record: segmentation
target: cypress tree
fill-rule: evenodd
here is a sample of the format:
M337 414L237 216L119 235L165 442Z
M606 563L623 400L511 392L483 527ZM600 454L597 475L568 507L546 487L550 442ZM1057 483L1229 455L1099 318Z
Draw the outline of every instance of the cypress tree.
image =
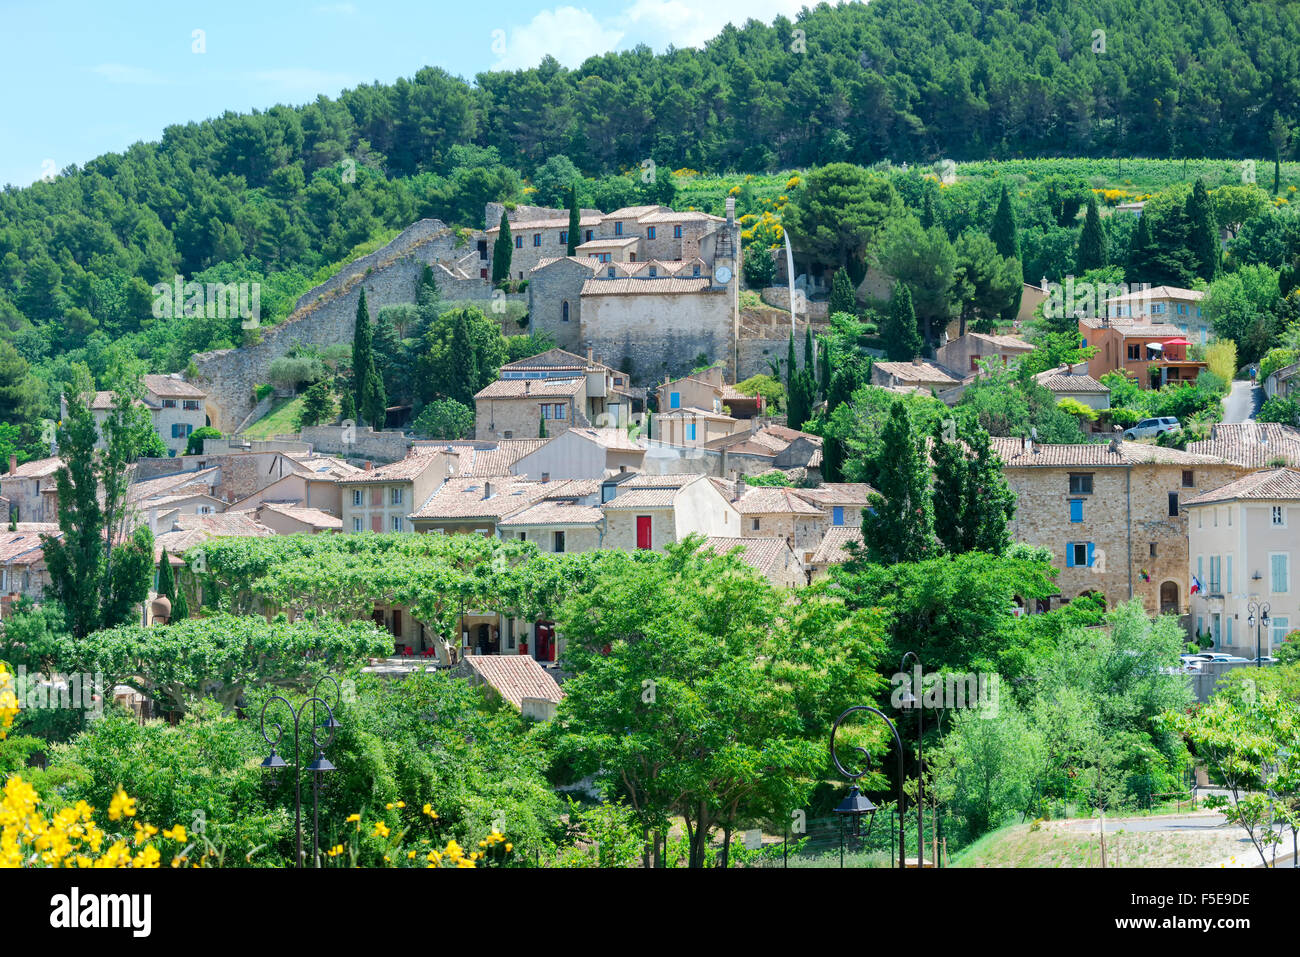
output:
M171 621L178 621L190 618L187 600L184 587L178 582L176 588L176 596L172 603L172 610Z
M362 409L364 419L371 427L377 430L382 430L385 426L386 397L382 380L372 363L370 370L366 378L364 401Z
M176 598L176 588L174 572L170 564L167 551L163 548L158 566L158 581L156 591L158 595L166 597L172 604L174 609Z
M885 321L882 337L888 359L892 361L909 361L921 353L922 343L912 303L910 291L904 283L896 281Z
M895 401L881 433L882 444L877 464L877 490L868 497L869 508L862 514L862 536L870 562L882 564L919 561L934 557L938 550L934 535L933 505L929 485L929 471L923 442L913 434L911 421L903 402Z
M570 192L570 199L569 218L566 255L571 256L576 256L576 248L579 243L579 238L581 223L576 190L576 186L572 186Z
M1021 258L1016 223L1007 185L1003 183L1000 198L991 225L989 235L998 250L998 254L1004 258Z
M546 424L546 420L544 416L539 415L539 423L538 438L547 438L548 436Z
M1148 281L1145 277L1149 276L1154 249L1149 228L1148 216L1141 214L1131 243L1125 277L1128 283L1132 284Z
M857 304L855 288L847 269L841 267L833 274L832 287L829 304L829 312L833 314L842 312L857 315Z
M811 327L811 321L805 327L804 360L803 367L810 372L815 368L815 356L813 338Z
M931 456L934 470L933 487L935 534L948 553L957 554L975 550L1001 554L1011 544L1007 524L1015 512L1016 496L1009 488L990 443L988 433L978 427L962 430L961 441L948 441L941 422L936 423Z
M920 219L920 223L923 229L928 230L938 223L938 219L934 201L934 195L933 191L927 191L924 202Z
M819 393L822 398L826 398L829 392L831 377L830 354L829 343L823 339L819 360L820 368Z
M1108 263L1106 239L1101 223L1095 195L1090 194L1087 203L1087 209L1083 229L1080 235L1077 257L1077 270L1081 274L1093 269L1104 268Z
M364 287L362 287L357 308L352 351L352 382L354 410L365 414L367 381L373 367L372 331Z
M509 278L513 245L509 222L504 209L500 220L498 237L494 243L493 252L492 282L495 284Z
M1219 272L1220 252L1217 227L1212 206L1204 182L1198 178L1187 201L1187 211L1189 223L1189 237L1188 246L1196 262L1196 274L1208 282L1214 280Z

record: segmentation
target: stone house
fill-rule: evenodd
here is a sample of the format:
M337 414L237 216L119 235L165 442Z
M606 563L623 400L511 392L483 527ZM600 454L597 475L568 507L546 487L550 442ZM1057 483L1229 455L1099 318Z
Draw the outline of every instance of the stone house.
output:
M943 369L966 376L978 374L980 363L991 359L999 360L1004 367L1033 351L1033 347L1021 338L1008 335L998 335L969 332L949 341L935 351L935 364Z
M646 440L638 437L634 439L622 428L605 429L573 427L546 441L537 449L519 458L510 468L512 474L537 480L552 479L598 479L610 472L636 472L642 469L647 449Z
M418 503L423 502L447 478L458 463L459 457L439 450L419 449L400 461L338 480L342 501L342 530L349 533L366 531L379 532L405 532L414 530L407 519Z
M785 487L744 486L733 491L733 505L740 514L742 522L742 536L748 538L776 537L782 539L803 562L810 562L813 554L823 538L826 519L821 508Z
M813 581L828 577L832 565L842 564L850 558L847 547L850 542L861 542L861 526L839 526L828 529L808 564L809 581Z
M1295 578L1300 552L1300 470L1277 468L1251 473L1235 481L1193 496L1185 502L1189 517L1189 562L1187 577L1197 589L1189 604L1196 634L1211 634L1216 648L1238 655L1254 658L1257 636L1262 655L1271 655L1288 634L1300 628L1300 579ZM1263 623L1262 606L1268 605L1269 622Z
M660 415L679 409L691 409L710 410L714 413L746 420L763 415L766 406L762 395L748 396L736 391L735 387L726 382L724 368L720 365L715 365L703 371L673 380L666 379L656 390L657 410Z
M1202 304L1205 294L1201 291L1163 285L1151 288L1141 289L1105 300L1106 317L1116 323L1138 323L1167 324L1189 339L1202 345L1207 344L1213 332L1211 324L1202 315Z
M1027 440L995 437L991 445L1003 462L1003 472L1017 499L1016 513L1008 528L1014 540L1050 549L1058 572L1056 605L1088 593L1099 593L1110 607L1137 595L1148 613L1186 614L1187 516L1182 503L1201 492L1221 486L1241 476L1246 470L1221 458L1114 439L1109 443L1066 445L1037 444Z
M500 538L533 542L541 552L556 554L591 551L602 547L604 515L600 508L602 482L596 478L546 483L550 489L498 521L496 527Z
M542 259L565 255L568 243L569 210L530 206L519 206L507 213L513 241L510 260L510 279L525 280ZM482 278L491 278L495 243L500 231L500 218L503 207L498 203L488 203L485 209L485 225L483 245ZM581 242L590 239L602 223L602 215L599 210L580 210Z
M1268 376L1263 385L1267 397L1280 396L1284 398L1300 394L1300 362L1296 362L1275 371Z
M264 503L257 506L252 513L254 519L279 534L314 534L322 532L330 532L337 533L342 531L342 519L337 515L315 508L277 503Z
M1188 341L1176 328L1167 323L1128 322L1084 317L1079 319L1079 332L1084 346L1095 346L1098 351L1088 362L1088 373L1097 379L1109 372L1122 371L1135 379L1142 388L1158 388L1170 383L1195 382L1207 363L1187 358ZM1158 381L1152 382L1151 368L1158 370Z
M715 537L705 539L703 549L724 556L739 548L738 557L776 587L792 588L807 585L807 577L803 565L782 537Z
M176 375L146 375L141 378L145 393L145 404L149 407L155 428L172 455L180 455L186 451L190 433L208 424L204 406L207 396L206 392Z
M538 436L545 422L546 437L556 436L566 430L576 421L584 425L591 424L582 411L587 402L585 377L570 378L497 380L475 394L475 438L480 440Z
M1209 438L1188 443L1187 450L1199 454L1217 456L1244 467L1255 469L1285 466L1300 468L1300 429L1278 423L1264 423L1251 421L1242 423L1217 423L1212 425Z
M8 472L0 476L0 493L9 503L9 519L20 522L57 522L57 491L56 474L63 464L59 457L51 457L18 464L16 455L10 455Z
M666 545L678 542L692 534L726 537L742 537L740 516L735 507L718 489L712 481L701 475L678 475L654 476L642 475L617 485L616 495L602 505L605 516L605 548L662 550Z
M653 426L656 441L663 445L686 447L702 447L740 433L748 434L750 430L748 423L721 412L693 406L684 406L654 415Z
M0 619L8 617L12 603L23 597L39 603L51 582L45 562L41 537L48 534L58 538L61 534L57 523L35 522L19 522L14 530L5 529L0 535Z
M791 488L793 494L822 510L822 532L838 527L861 527L863 512L868 508L869 496L875 491L866 483L823 483L814 488Z
M872 364L871 375L871 384L885 388L895 389L902 388L942 392L960 385L963 375L954 370L943 367L936 363L915 357L911 362L878 361Z
M1070 398L1094 410L1105 410L1110 408L1110 393L1107 387L1087 373L1087 363L1072 365L1064 364L1058 368L1050 369L1035 375L1035 381L1051 392L1058 402L1063 399Z
M423 533L469 533L494 536L499 521L541 498L551 490L546 483L529 481L513 476L499 477L451 477L440 483L408 517L411 529Z

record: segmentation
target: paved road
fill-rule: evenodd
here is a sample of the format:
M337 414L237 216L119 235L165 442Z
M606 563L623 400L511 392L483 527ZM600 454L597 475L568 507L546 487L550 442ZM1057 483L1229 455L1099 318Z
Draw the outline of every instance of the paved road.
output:
M1231 385L1230 391L1224 402L1224 423L1238 423L1252 420L1262 404L1264 398L1262 388L1257 387L1249 380L1236 380Z

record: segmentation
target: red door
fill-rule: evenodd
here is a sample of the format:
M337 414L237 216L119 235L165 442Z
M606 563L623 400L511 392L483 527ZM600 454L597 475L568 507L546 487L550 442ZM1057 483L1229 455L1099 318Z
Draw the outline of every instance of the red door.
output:
M651 532L651 524L652 520L651 516L636 516L636 527L637 549L652 549Z

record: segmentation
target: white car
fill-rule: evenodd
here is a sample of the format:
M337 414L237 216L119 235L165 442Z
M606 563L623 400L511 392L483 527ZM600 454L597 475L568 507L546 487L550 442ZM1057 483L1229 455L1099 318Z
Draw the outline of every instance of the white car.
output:
M1124 431L1122 436L1126 439L1131 440L1157 437L1167 432L1178 431L1181 427L1177 419L1173 417L1155 417L1141 420L1134 426Z

